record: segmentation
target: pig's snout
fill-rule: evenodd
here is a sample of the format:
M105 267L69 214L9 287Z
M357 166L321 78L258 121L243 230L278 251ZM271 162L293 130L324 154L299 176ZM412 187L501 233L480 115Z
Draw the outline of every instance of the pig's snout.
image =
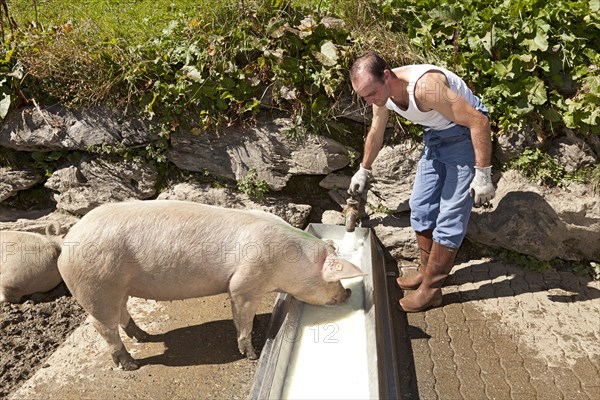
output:
M351 295L351 290L349 289L345 289L344 294L341 298L337 299L336 298L332 298L328 303L325 304L328 306L334 306L340 303L343 303L348 300L348 299Z

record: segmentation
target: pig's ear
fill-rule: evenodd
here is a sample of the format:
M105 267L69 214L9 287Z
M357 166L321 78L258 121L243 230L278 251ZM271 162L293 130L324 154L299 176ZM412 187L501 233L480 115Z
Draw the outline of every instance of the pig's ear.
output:
M324 261L322 269L322 274L325 281L330 282L335 282L346 278L350 278L368 274L361 270L356 266L348 261L341 258L334 254L329 254Z

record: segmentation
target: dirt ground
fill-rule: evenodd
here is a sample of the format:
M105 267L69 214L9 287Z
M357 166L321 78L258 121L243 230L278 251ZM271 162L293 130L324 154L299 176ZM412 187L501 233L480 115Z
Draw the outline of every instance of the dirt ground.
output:
M0 398L6 398L10 392L32 376L38 368L43 367L46 359L63 343L67 336L85 320L85 312L68 293L63 283L62 284L50 292L43 294L38 294L24 298L22 302L17 304L5 303L0 304Z
M125 345L142 366L138 371L123 371L114 365L105 344L93 327L90 319L71 298L63 294L52 301L35 303L30 300L23 303L3 306L2 327L10 327L11 335L3 335L2 363L8 363L2 375L2 394L0 398L57 400L148 398L211 398L245 399L250 391L258 361L248 360L238 352L234 323L231 318L231 305L227 294L183 301L161 302L132 298L128 307L133 317L143 329L152 335L148 342L138 343L122 335ZM253 343L259 353L264 344L276 293L264 296L254 322ZM12 322L30 321L28 325L13 328ZM53 320L52 325L42 321Z

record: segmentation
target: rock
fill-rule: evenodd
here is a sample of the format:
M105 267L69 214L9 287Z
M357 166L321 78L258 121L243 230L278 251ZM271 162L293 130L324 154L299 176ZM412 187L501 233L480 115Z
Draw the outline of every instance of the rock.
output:
M360 104L354 101L353 97L345 95L336 102L335 109L335 115L356 122L367 125L371 123L372 117L372 107L366 106L366 104Z
M155 196L158 176L156 169L152 166L143 163L126 160L117 156L101 156L97 157L86 155L74 165L67 165L53 173L46 183L46 187L59 193L54 196L57 203L57 208L78 215L83 215L103 203L139 199L146 199Z
M352 177L338 173L329 173L324 179L319 182L319 186L329 190L333 189L337 189L348 190L350 183Z
M596 157L600 157L600 136L596 134L591 134L586 137L586 139L587 143L594 152L596 156Z
M4 208L0 208L0 230L5 231L24 231L45 234L46 228L50 224L56 222L61 226L61 234L66 233L80 218L51 209L27 211Z
M37 172L26 170L17 170L5 167L0 167L0 202L1 202L14 195L19 191L27 189L43 181L43 176Z
M345 225L345 219L342 212L333 210L326 210L322 215L321 221L323 224L338 225Z
M328 189L328 194L330 198L342 208L346 205L346 201L349 196L347 192L352 177L345 175L337 173L329 173L324 179L319 182L319 186Z
M346 205L346 202L349 196L347 192L348 191L337 189L339 190L335 190L333 189L328 191L328 194L330 198L342 208Z
M512 170L504 173L498 184L496 195L490 210L474 209L470 221L467 235L469 240L490 246L514 251L547 261L556 258L568 260L583 260L600 261L600 198L587 190L583 185L571 185L567 191L559 188L544 188L531 183L520 173Z
M170 188L159 195L157 199L169 199L191 201L223 207L239 209L252 209L266 211L278 216L297 228L305 228L311 209L311 205L297 204L290 199L280 197L274 198L267 198L263 203L257 203L250 199L247 195L240 193L236 193L224 188L212 188L208 185L201 185L185 183L179 183Z
M594 167L598 162L592 148L583 140L577 137L569 129L570 133L555 140L552 144L548 152L557 161L559 165L563 166L567 173L572 173L583 167Z
M510 129L500 134L496 135L494 145L494 157L498 159L501 163L506 163L518 157L527 149L533 149L541 146L533 129L529 128L524 130Z
M410 224L410 217L408 213L402 213L397 215L381 214L377 214L371 215L369 219L361 221L363 227L373 228L377 236L385 247L396 260L404 259L409 260L419 259L420 255L414 231Z
M368 197L368 201L373 209L381 209L382 207L392 213L404 212L409 210L408 202L410 197L418 163L423 146L410 141L406 141L397 145L383 147L372 166L372 171L374 179L370 189L373 195Z
M349 153L353 150L329 138L311 135L297 141L287 137L283 131L292 124L291 120L282 118L276 119L263 118L253 127L243 130L239 127L229 128L219 135L212 133L204 133L196 136L190 133L174 133L171 139L172 148L169 153L169 159L179 168L191 171L207 171L216 176L239 180L245 177L252 168L256 169L258 179L266 181L274 191L281 190L293 175L324 175L347 166L350 162Z
M22 151L86 150L91 146L114 145L129 147L139 147L157 140L157 135L151 132L147 123L137 119L123 117L117 113L104 108L99 108L84 110L71 110L58 106L53 106L39 110L35 107L26 107L10 114L5 120L0 131L0 145Z

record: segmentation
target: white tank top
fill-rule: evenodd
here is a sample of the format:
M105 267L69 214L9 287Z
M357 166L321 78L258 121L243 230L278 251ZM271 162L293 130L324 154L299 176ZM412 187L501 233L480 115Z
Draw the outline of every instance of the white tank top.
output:
M425 130L441 130L449 128L457 124L447 119L438 111L432 110L425 112L420 111L416 103L414 95L416 90L426 90L425 86L420 84L416 86L417 81L427 72L433 70L442 72L446 76L449 86L452 91L465 98L468 103L478 110L487 113L487 109L476 95L475 96L464 81L454 73L443 68L428 64L412 65L396 68L395 70L403 68L410 68L409 81L407 89L409 97L408 109L404 110L397 105L391 98L386 102L386 107L412 122L424 126ZM438 93L432 90L430 94ZM429 93L425 92L426 96Z

